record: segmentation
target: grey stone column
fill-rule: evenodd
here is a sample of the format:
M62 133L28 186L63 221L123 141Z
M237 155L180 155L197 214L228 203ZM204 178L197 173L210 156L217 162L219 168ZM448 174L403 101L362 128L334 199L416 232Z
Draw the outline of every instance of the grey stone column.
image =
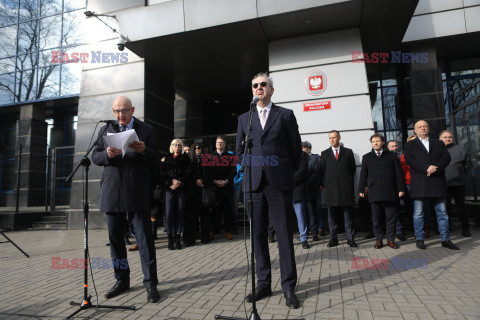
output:
M25 105L20 107L20 116L16 127L17 133L16 146L18 155L18 149L21 144L20 191L20 199L19 203L20 207L31 206L43 206L45 198L46 151L47 143L47 125L45 122L45 107L42 103L35 105ZM15 206L15 197L10 205Z

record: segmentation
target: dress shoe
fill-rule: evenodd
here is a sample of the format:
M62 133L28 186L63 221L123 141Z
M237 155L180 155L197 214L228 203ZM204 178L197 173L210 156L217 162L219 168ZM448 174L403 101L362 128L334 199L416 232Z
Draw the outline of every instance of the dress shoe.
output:
M442 247L445 247L452 250L459 250L459 247L454 244L449 240L445 241L441 241Z
M130 289L129 284L128 282L118 282L105 294L104 298L109 299L113 298L126 291Z
M347 245L348 245L353 248L357 248L358 246L353 239L351 240L347 240Z
M303 241L301 242L302 244L302 248L305 249L309 249L310 247L310 246L307 241Z
M406 241L406 237L402 234L398 234L396 237L401 241Z
M234 238L232 234L228 232L225 232L225 236L227 240L233 240Z
M426 249L426 247L424 243L424 240L417 240L416 243L416 247L419 249Z
M155 303L159 301L160 297L160 295L156 287L156 286L151 285L153 286L148 287L150 288L146 288L147 294L147 301L151 303Z
M394 249L398 249L400 247L393 241L387 241L387 246Z
M268 297L272 295L271 287L269 286L262 286L258 285L256 288L255 293L255 301L258 301L265 297ZM253 296L251 292L245 299L246 302L252 303L253 301Z
M328 242L327 247L333 247L338 246L338 239L334 238L332 239L330 239L329 244Z
M381 249L383 247L383 243L382 240L376 240L376 242L374 246L375 249Z
M469 229L463 229L462 232L462 236L465 237L471 237L471 233L470 233Z
M135 244L131 246L128 250L129 251L137 251L139 250L138 245L139 244Z
M375 236L373 232L369 232L365 237L365 239L370 239L375 238Z
M321 230L318 231L318 236L326 236L326 235L325 231Z
M294 292L292 291L285 291L284 294L284 296L286 300L286 306L290 308L297 309L300 305L299 301Z
M168 249L170 250L174 250L173 236L172 234L168 234L167 236L168 240Z
M276 242L275 233L272 233L272 234L268 236L268 239L269 243L274 243Z
M181 237L180 234L175 234L175 249L179 249L178 250L182 249L181 241Z

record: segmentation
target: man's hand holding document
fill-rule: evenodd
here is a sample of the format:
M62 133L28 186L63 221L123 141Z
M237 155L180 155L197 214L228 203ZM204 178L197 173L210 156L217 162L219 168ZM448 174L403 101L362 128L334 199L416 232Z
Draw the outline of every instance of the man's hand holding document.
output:
M109 149L118 149L116 150L111 150L109 154L107 149L107 151L110 158L111 154L115 156L119 154L121 149L122 157L129 152L137 152L142 153L145 149L145 144L139 140L135 130L133 129L122 132L118 133L107 133L107 136L104 137L105 141L109 147Z

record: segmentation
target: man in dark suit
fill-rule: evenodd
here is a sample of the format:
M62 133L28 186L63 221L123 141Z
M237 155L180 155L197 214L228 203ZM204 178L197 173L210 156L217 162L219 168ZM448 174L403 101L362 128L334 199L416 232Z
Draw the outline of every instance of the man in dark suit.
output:
M376 133L371 136L370 140L373 150L362 157L362 165L359 182L359 196L363 198L368 192L368 200L371 206L374 233L376 238L375 249L379 249L383 247L383 230L382 219L384 212L386 217L386 223L387 245L394 249L398 249L398 245L394 242L396 226L396 213L398 205L398 199L403 196L405 190L402 173L399 160L395 152L384 150L385 138L380 133Z
M256 266L258 285L255 296L249 295L245 298L249 302L271 295L271 268L268 241L268 233L269 213L277 236L280 260L281 284L286 301L286 305L290 308L299 308L299 302L294 292L297 280L296 264L294 254L292 229L288 217L293 213L292 192L294 186L293 175L300 161L301 153L301 142L296 119L292 110L274 105L271 100L274 91L272 79L266 73L259 73L252 79L252 88L253 96L259 98L253 117L251 135L252 141L251 174L254 225L254 238ZM247 132L249 113L239 116L236 142L237 146L237 156L242 157L244 150L242 144ZM248 169L244 175L244 182L245 190L249 191L250 179Z
M446 210L447 189L446 185L445 170L451 159L450 155L442 141L429 137L429 127L427 121L420 120L415 123L414 130L418 138L407 142L404 149L405 160L410 169L411 180L410 185L410 194L412 199L414 199L414 211L413 220L418 249L426 249L424 242L424 217L426 210L430 210L429 201L434 208L437 216L438 228L440 234L442 246L455 250L459 249L456 245L451 242L449 236L449 227L448 216Z
M333 247L338 245L337 228L337 213L342 212L344 217L345 229L347 236L347 244L351 247L358 247L354 240L354 229L352 225L352 221L351 214L354 203L354 178L356 166L352 150L344 147L340 145L341 134L336 130L329 131L329 139L331 147L325 150L321 154L321 172L323 176L323 181L324 195L323 204L328 206L328 213L329 225L331 236L328 247Z
M104 167L101 183L102 190L101 195L100 211L107 214L108 231L110 243L111 257L114 263L114 271L116 283L104 297L110 299L128 290L130 286L130 270L127 265L117 264L118 261L126 261L127 254L124 242L126 214L130 217L133 223L140 253L142 270L144 275L143 282L147 290L147 301L157 303L160 297L156 287L158 283L155 251L151 227L150 216L151 202L153 198L153 166L157 165L158 151L156 136L153 127L133 117L134 109L129 98L119 97L114 100L112 110L117 120L115 124L108 127L104 135L134 129L140 141L132 142L129 146L135 152L127 152L122 158L122 150L110 147L104 142L100 142L93 151L92 159L95 164Z

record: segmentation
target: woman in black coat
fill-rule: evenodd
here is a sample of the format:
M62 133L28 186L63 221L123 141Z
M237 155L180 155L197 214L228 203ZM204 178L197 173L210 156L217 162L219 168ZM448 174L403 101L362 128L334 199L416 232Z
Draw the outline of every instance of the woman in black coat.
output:
M191 161L187 154L183 153L183 142L179 139L175 139L171 142L170 149L170 153L163 159L163 163L161 171L161 183L166 192L165 199L166 210L165 225L168 237L168 249L173 250L174 248L181 249L181 235L184 225L184 217L188 193L188 187L191 171Z

